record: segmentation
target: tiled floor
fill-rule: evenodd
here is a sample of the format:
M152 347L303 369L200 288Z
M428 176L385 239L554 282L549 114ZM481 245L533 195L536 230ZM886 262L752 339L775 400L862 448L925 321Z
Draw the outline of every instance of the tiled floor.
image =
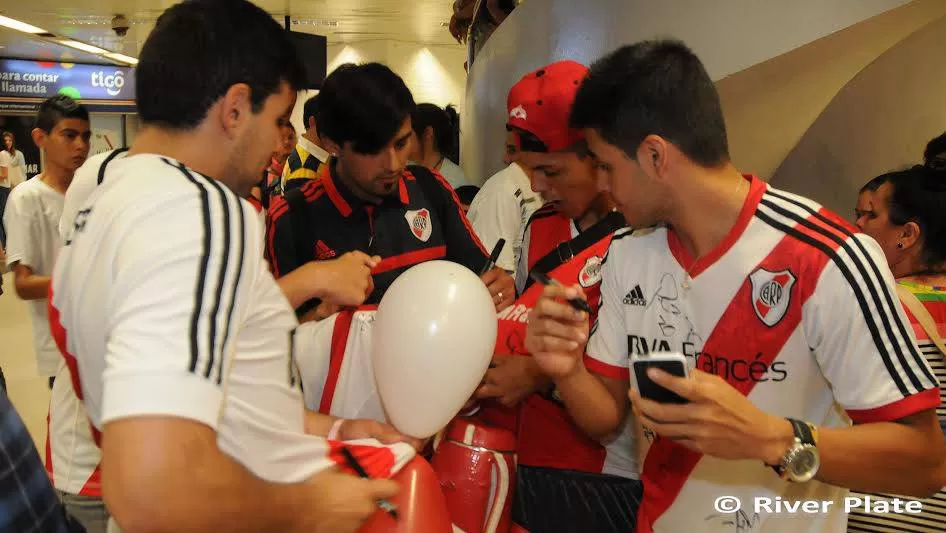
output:
M12 274L3 275L4 294L0 296L0 364L6 379L9 397L26 424L40 451L45 447L46 418L50 396L46 379L37 375L32 338L32 327L26 303L18 298L15 293Z

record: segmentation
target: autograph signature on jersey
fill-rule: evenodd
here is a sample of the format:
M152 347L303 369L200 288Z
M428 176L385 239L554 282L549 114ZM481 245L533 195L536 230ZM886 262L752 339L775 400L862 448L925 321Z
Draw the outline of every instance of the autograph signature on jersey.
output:
M735 533L751 533L757 526L761 524L761 518L758 513L754 513L750 516L745 510L741 509L735 512L723 514L713 514L705 518L704 521L714 523L719 526L726 527L731 527Z
M678 327L684 326L688 328L688 332L683 342L699 347L703 345L703 339L696 331L694 324L682 310L679 301L678 283L673 275L665 272L655 292L649 300L649 305L644 309L648 311L657 310L657 322L663 336L668 338L673 336L676 332Z

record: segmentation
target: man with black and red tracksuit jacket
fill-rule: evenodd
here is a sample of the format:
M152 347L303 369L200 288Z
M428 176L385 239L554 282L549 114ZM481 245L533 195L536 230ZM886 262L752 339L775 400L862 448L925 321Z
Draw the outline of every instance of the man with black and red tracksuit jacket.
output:
M410 114L415 105L410 92L399 77L383 65L372 63L360 65L342 65L325 80L319 95L320 111L316 117L317 128L332 157L323 176L274 201L267 216L267 253L274 275L278 278L310 261L329 259L353 251L361 251L369 255L374 282L365 303L376 304L396 278L411 266L427 261L440 259L459 263L479 273L487 262L489 255L475 235L452 188L436 171L419 166L407 166L412 134ZM481 275L499 311L511 304L516 295L513 279L498 267ZM296 313L303 317L323 317L339 309L330 303L313 299L299 307Z
M508 124L517 137L521 151L520 161L529 174L533 189L541 195L546 204L532 215L526 227L517 275L517 288L521 295L512 307L500 313L499 332L493 365L476 395L484 400L478 418L490 424L516 428L518 462L516 500L512 515L516 525L533 533L557 531L633 532L638 503L642 495L635 449L630 445L633 429L629 424L606 443L591 440L572 422L551 383L541 373L523 345L529 312L544 289L529 276L538 271L565 285L581 285L593 310L598 310L601 265L613 237L630 231L606 194L600 193L596 185L596 164L580 131L568 127L569 112L577 90L588 71L585 66L571 61L559 61L526 75L510 92Z

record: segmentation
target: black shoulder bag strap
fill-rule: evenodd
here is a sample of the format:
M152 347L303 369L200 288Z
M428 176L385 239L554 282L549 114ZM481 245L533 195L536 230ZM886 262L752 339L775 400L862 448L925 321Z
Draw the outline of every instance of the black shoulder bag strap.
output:
M566 263L574 257L609 234L627 225L620 212L611 211L593 226L570 240L561 243L535 263L530 272L539 272L545 274ZM523 292L529 288L534 282L530 274L527 280Z

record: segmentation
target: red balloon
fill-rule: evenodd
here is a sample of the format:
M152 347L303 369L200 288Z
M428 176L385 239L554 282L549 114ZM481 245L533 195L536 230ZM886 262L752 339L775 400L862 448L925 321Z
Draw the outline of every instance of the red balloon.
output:
M453 529L447 508L446 502L437 477L426 460L416 457L391 479L400 484L401 489L397 496L390 500L397 508L398 518L397 520L381 510L377 511L359 531L363 533L452 533Z

